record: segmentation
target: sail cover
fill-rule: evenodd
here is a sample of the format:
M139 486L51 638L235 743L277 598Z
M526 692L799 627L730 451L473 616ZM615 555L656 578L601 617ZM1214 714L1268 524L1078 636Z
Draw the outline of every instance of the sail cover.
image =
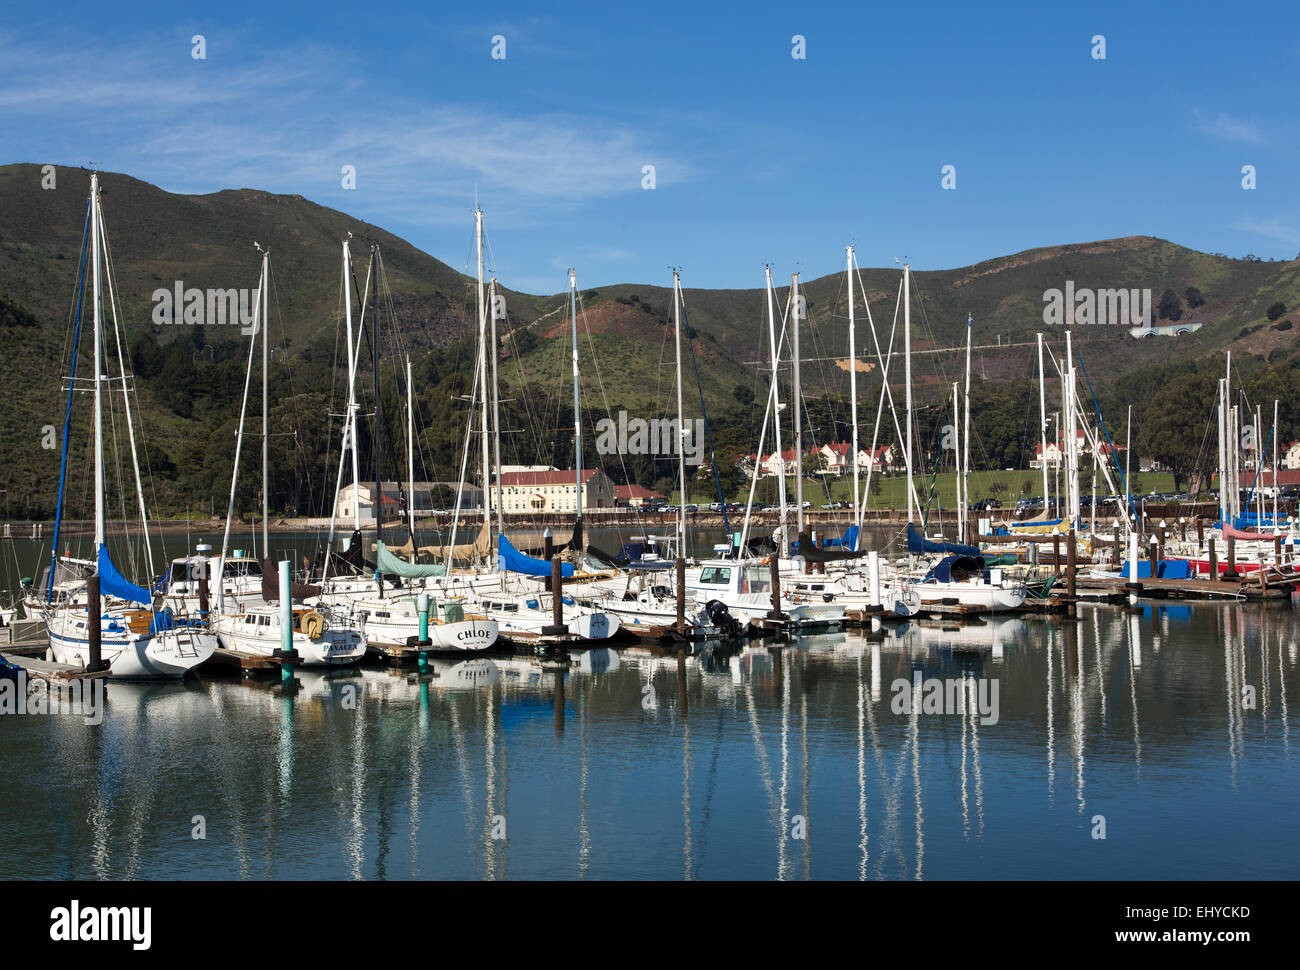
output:
M491 528L489 522L484 521L473 541L469 543L461 543L454 546L445 544L419 547L419 552L438 558L449 557L456 561L468 561L487 558L491 550ZM413 547L410 537L403 546L389 550L399 555L410 555Z
M263 558L262 563L261 592L263 600L268 603L278 602L280 595L277 563L269 558ZM290 586L290 599L300 601L321 596L321 586L295 583L291 581Z
M943 558L928 571L926 579L932 578L941 583L958 582L972 575L978 576L983 574L985 567L983 557L972 557L960 555L950 555Z
M527 575L549 577L552 573L551 564L544 560L530 558L517 551L505 535L501 534L498 538L498 568L503 571L517 572ZM566 578L574 576L574 566L570 563L561 563L561 577Z
M935 541L927 539L916 530L913 524L909 523L907 527L907 545L909 553L940 553L959 556L981 557L979 547L943 541Z
M113 563L106 547L101 543L98 548L98 571L101 593L147 606L151 605L151 595L147 590L126 580L117 569Z
M426 565L409 563L395 556L382 541L377 541L376 546L376 559L377 567L382 573L400 576L406 578L421 578L446 575L446 564L436 564Z

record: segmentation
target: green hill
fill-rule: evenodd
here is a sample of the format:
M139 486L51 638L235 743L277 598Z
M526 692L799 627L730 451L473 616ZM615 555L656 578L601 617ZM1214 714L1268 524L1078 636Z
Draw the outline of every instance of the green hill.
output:
M273 274L271 339L277 348L272 389L274 508L318 511L332 490L342 381L334 366L341 337L340 241L349 233L362 279L371 240L382 246L395 330L381 348L390 368L407 352L415 364L421 478L454 479L460 470L466 392L473 374L474 281L394 235L303 198L244 189L194 196L172 194L122 174L101 176L107 231L149 451L149 502L167 511L224 506L246 350L238 328L157 326L150 295L159 287L254 288L259 266L254 240L271 249ZM1208 367L1225 348L1241 361L1282 366L1300 353L1289 315L1270 321L1269 307L1300 305L1300 265L1204 254L1147 236L1033 249L958 269L914 273L913 312L914 384L925 428L942 421L949 382L961 377L961 355L928 352L961 344L968 312L974 316L978 453L993 464L1016 462L1032 439L1026 383L1035 372L1034 333L1045 330L1059 354L1062 333L1043 324L1044 292L1073 280L1076 287L1150 289L1155 303L1167 289L1175 299L1157 322L1198 322L1204 327L1187 337L1134 340L1123 327L1077 327L1074 338L1104 405L1143 404L1142 389L1163 384L1165 375ZM42 190L39 165L0 165L0 332L11 398L19 404L0 417L1 482L8 516L49 515L57 479L58 451L46 449L49 426L60 427L88 175L60 168L56 190ZM580 355L587 423L621 408L648 417L670 412L674 399L670 287L623 283L581 293ZM570 330L567 293L539 296L509 291L501 367L505 462L567 464L571 450ZM684 301L720 464L757 445L768 343L764 291L686 289ZM845 434L847 317L844 274L802 281L809 316L801 337L810 434L818 442ZM864 268L861 277L882 345L893 323L900 273L894 268ZM386 464L404 466L400 395L385 371ZM869 362L859 383L866 436L870 436L880 374ZM610 474L654 484L671 468L610 460ZM71 455L74 469L86 463L85 407L76 411ZM689 417L700 413L693 363L687 360ZM872 347L859 295L859 343ZM69 489L69 514L85 513L85 501ZM777 279L781 307L790 279ZM251 483L240 502L253 506ZM1139 400L1111 400L1119 390Z

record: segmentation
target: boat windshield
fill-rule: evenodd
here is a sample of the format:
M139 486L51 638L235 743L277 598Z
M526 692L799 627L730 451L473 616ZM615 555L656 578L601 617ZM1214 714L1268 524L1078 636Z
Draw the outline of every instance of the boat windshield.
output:
M771 591L771 583L770 570L766 567L759 565L745 567L741 592L746 593L767 593Z

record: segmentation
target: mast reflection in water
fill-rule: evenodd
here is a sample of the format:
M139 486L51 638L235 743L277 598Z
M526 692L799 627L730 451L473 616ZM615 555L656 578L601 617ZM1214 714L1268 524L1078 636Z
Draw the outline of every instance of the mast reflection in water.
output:
M100 726L73 714L0 716L5 755L0 830L10 835L0 873L3 878L599 879L1298 878L1300 862L1287 824L1300 799L1290 740L1300 624L1292 610L1233 603L1145 607L1138 611L1082 605L1079 618L1017 617L961 626L922 622L801 639L784 646L752 642L685 653L636 648L575 653L566 673L518 657L436 661L428 675L382 669L298 672L295 690L216 677L178 685L111 684Z

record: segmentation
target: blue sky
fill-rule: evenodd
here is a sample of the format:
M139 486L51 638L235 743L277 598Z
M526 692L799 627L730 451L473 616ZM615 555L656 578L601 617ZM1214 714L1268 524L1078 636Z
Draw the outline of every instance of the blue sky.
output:
M300 195L382 225L459 269L469 267L475 191L484 210L495 271L507 286L532 292L561 292L572 264L583 288L622 282L670 284L668 265L680 265L685 286L761 287L763 262L813 278L841 268L845 243L854 243L863 266L883 266L905 256L919 269L951 268L1038 246L1138 234L1156 235L1203 251L1292 259L1300 252L1300 134L1294 81L1300 70L1300 4L1282 3L917 4L538 4L457 5L385 3L324 10L318 3L135 4L125 7L9 3L0 12L0 161L86 165L128 173L179 193L249 187ZM1242 166L1255 165L1257 189L1242 189ZM944 165L956 166L956 189L940 187ZM356 189L341 187L343 165L356 166ZM205 37L206 59L191 57L194 34ZM1105 36L1106 59L1091 57L1095 34ZM492 59L493 36L505 37L505 59ZM805 59L791 57L795 34L805 37ZM644 165L654 165L655 188L642 188Z

